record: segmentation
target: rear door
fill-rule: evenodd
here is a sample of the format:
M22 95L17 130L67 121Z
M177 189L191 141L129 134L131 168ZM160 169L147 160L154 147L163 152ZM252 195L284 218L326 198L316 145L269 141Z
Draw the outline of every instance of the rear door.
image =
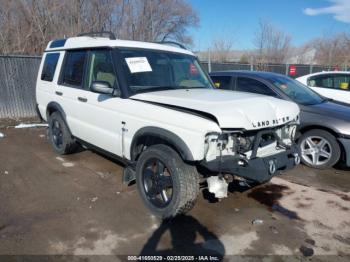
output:
M350 74L344 74L338 73L340 74L324 74L320 75L312 76L307 79L307 85L314 90L324 96L330 98L347 103L350 103L350 88L349 84L350 80Z
M66 115L66 120L71 131L74 136L81 138L82 134L86 132L86 124L81 118L81 114L85 109L85 104L80 101L83 98L87 92L86 88L84 85L84 73L88 62L87 58L88 52L87 50L70 50L66 51L57 87L55 91L55 94L59 100L59 103L63 110Z
M211 76L211 78L216 88L226 90L233 90L233 77L231 76L217 76L213 75L215 76Z
M47 106L50 102L55 101L59 101L61 97L56 96L55 92L57 88L57 81L59 73L59 70L55 70L60 67L60 62L62 61L63 53L57 52L53 52L51 53L44 53L43 60L42 60L37 79L36 86L36 99L41 116L46 120L46 112Z

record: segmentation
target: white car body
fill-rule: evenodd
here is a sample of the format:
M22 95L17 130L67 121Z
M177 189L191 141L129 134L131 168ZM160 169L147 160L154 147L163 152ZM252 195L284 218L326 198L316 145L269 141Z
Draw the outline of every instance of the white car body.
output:
M212 159L219 156L219 151L211 145L208 145L208 135L218 136L228 129L245 131L279 127L298 122L299 109L296 104L271 97L253 94L217 90L213 89L190 89L150 92L133 95L127 98L113 97L81 89L73 88L59 84L59 78L65 54L68 50L77 48L108 47L126 47L165 51L195 56L190 51L175 47L161 44L116 40L109 40L105 38L77 37L67 39L64 47L50 48L50 42L43 57L37 80L36 98L41 116L48 122L50 104L60 105L62 113L73 136L81 140L113 154L131 161L133 160L132 151L133 140L140 129L151 127L165 130L179 137L190 151L189 161L201 161L205 159ZM51 82L45 81L40 78L46 55L53 53L60 53L55 73ZM285 151L281 148L277 149L274 143L259 151L261 156L270 156ZM224 154L235 155L228 148ZM82 103L79 99L81 98L88 102Z
M325 72L320 72L306 75L295 79L325 97L329 98L346 103L350 104L350 85L349 87L350 72L346 71L323 71ZM317 84L317 79L321 77L328 78L331 82L333 77L343 77L346 81L343 89L338 85L334 85L331 87L324 86L320 86L320 84Z

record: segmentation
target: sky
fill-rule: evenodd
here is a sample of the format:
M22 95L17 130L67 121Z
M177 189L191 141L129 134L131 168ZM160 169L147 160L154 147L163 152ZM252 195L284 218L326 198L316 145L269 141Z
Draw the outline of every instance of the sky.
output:
M229 37L233 43L234 49L244 50L254 48L252 41L257 30L260 19L266 20L275 25L276 27L290 35L294 46L300 46L317 37L329 36L341 32L350 32L350 0L244 0L188 0L198 15L200 20L199 27L190 29L189 32L193 36L194 50L205 50L209 48L215 38Z

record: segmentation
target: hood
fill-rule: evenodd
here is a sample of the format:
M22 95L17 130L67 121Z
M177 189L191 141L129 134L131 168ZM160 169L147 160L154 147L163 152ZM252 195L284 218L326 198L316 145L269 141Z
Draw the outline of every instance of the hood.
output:
M154 103L176 109L191 110L198 114L203 113L204 116L209 115L216 120L221 128L240 128L248 130L277 126L297 118L299 111L298 106L294 103L271 97L260 95L242 92L208 89L183 89L179 90L172 90L143 93L132 96L129 98L141 101Z
M308 112L310 113L317 114L329 117L347 121L350 121L350 105L348 104L343 103L335 101L326 101L320 104L303 106L302 111Z

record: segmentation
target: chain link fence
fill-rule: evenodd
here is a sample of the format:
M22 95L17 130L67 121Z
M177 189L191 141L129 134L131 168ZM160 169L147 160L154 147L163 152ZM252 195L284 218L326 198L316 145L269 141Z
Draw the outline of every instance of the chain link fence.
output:
M221 71L230 70L240 70L261 71L265 71L277 73L287 75L294 78L313 73L325 71L339 70L348 71L350 68L341 68L328 66L316 65L292 64L257 64L231 63L221 63L213 62L209 63L208 61L201 61L201 63L207 72ZM295 73L291 73L292 68L295 68Z
M35 87L37 74L40 63L40 57L26 56L0 56L0 118L10 118L15 119L31 117L36 117Z
M0 56L0 118L11 118L16 119L37 116L35 108L36 104L35 97L35 88L37 73L39 68L41 57L37 56ZM295 69L295 74L291 77L297 77L316 72L334 70L334 68L316 65L298 65L278 64L258 65L239 63L209 63L205 61L201 61L203 66L207 71L240 70L269 71L286 75L290 75L290 70L293 65ZM343 70L345 68L339 68Z

